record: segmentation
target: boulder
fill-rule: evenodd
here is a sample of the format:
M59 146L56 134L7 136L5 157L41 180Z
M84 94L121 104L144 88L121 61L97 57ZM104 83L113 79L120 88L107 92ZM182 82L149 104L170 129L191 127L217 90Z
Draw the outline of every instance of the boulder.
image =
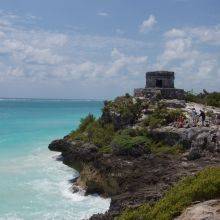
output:
M207 201L193 205L185 210L182 214L182 215L174 219L177 220L216 220L220 219L220 200L210 200L208 201Z
M71 145L71 144L63 139L57 139L59 140L55 140L50 143L48 147L50 149L48 150L54 151L61 152L65 151L72 146Z
M187 159L189 160L193 160L198 159L202 156L201 155L199 148L191 148L188 153L187 155Z

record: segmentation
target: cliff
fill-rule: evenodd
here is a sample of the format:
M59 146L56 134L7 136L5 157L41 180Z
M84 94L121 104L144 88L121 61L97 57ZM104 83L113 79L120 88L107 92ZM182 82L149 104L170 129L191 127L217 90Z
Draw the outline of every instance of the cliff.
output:
M167 191L178 181L184 177L193 175L207 167L220 167L220 163L219 126L214 123L210 124L206 127L193 127L188 124L180 128L175 124L178 116L183 115L187 118L189 116L186 104L180 105L176 102L174 104L158 101L154 103L149 103L145 100L137 100L127 95L128 96L118 98L114 101L105 103L102 116L97 120L91 115L82 120L78 129L62 139L53 141L49 146L50 150L62 152L63 163L79 171L80 175L73 184L84 188L87 194L98 193L105 197L111 197L110 209L107 213L94 215L91 219L113 219L119 216L126 209L135 210L145 204L153 205L162 198ZM212 116L219 113L214 111ZM218 190L220 193L220 184Z

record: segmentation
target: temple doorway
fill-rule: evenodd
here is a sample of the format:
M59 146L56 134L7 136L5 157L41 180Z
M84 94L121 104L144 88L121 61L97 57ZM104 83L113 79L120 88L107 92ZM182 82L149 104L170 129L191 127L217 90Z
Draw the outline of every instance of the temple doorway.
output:
M162 86L162 80L156 80L156 87L162 88L163 84Z

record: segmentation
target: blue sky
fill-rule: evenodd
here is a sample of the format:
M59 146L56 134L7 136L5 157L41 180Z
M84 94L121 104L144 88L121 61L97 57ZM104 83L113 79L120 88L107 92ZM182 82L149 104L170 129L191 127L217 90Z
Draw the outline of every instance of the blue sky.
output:
M95 0L0 0L0 97L85 98L111 98L126 92L132 92L133 88L145 86L145 72L153 70L171 70L176 72L176 87L188 90L193 89L199 92L203 87L211 91L220 89L220 0L154 0L150 1L144 0L113 0L109 1Z

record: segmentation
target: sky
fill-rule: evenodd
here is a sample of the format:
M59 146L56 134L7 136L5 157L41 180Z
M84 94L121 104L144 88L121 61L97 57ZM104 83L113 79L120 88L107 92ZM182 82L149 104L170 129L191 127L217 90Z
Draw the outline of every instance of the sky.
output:
M0 97L17 98L62 98L85 99L109 99L127 92L132 94L133 88L145 87L145 75L146 71L166 70L175 72L175 87L198 92L204 88L209 91L220 91L220 0L214 0L109 0L0 0Z

